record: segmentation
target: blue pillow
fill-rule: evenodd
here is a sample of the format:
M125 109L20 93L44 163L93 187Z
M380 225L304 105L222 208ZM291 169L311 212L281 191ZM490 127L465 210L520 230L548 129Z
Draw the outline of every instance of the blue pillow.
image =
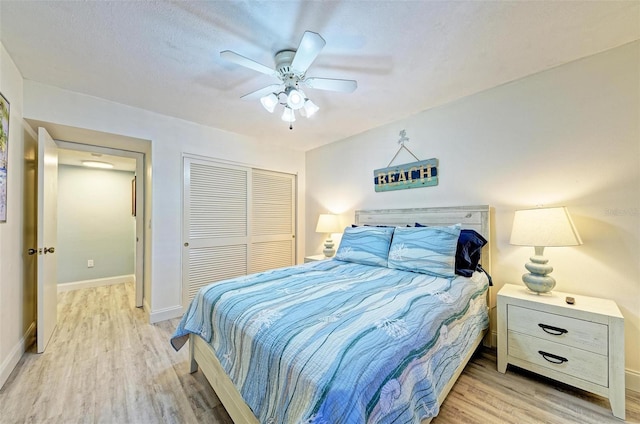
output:
M482 247L488 243L485 238L474 230L470 229L462 229L457 244L455 266L455 273L462 276L469 277L478 269L480 264ZM426 226L416 222L414 227L426 227Z
M394 231L394 227L372 227L365 226L361 227L347 227L344 232L338 249L335 258L344 261L376 266L387 266L389 248Z
M481 259L481 252L482 248L487 242L480 234L473 230L469 229L465 229L461 231L458 241L455 266L456 274L469 277L477 270Z
M458 240L460 233L460 224L452 226L442 227L422 227L396 228L389 252L388 267L402 270L422 273L438 277L450 278L455 276L455 258Z

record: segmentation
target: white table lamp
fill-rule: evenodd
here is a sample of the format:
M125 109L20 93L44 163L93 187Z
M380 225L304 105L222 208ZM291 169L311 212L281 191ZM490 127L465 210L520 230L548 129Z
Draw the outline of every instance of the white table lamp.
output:
M337 215L329 214L320 214L319 217L316 228L316 232L321 233L327 233L328 237L324 244L325 248L323 251L326 257L331 257L335 254L334 243L332 239L332 233L343 232Z
M556 285L555 279L547 274L553 272L553 267L548 264L548 260L542 256L545 247L552 247L581 245L582 241L575 227L566 207L555 207L551 208L541 208L515 211L510 244L524 246L534 246L535 254L525 266L529 273L523 275L522 280L529 289L539 294L551 291Z

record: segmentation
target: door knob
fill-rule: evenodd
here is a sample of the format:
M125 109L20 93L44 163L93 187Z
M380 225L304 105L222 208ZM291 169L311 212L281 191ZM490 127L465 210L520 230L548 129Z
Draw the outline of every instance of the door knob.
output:
M50 253L54 253L55 252L55 248L53 247L48 247L50 248L45 247L44 250L44 254Z

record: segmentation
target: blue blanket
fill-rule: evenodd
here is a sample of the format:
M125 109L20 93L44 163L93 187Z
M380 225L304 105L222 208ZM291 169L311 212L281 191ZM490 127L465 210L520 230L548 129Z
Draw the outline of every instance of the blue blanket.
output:
M439 408L437 396L450 379L474 340L489 325L485 295L489 284L483 273L476 273L471 277L439 278L416 273L340 261L333 259L274 270L214 283L200 290L180 322L170 343L178 350L191 333L199 335L212 346L222 366L261 423L419 423L421 419L437 415Z

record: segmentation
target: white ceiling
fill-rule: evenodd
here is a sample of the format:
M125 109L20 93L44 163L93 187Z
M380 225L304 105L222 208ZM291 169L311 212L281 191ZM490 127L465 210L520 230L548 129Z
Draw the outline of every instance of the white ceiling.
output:
M639 39L640 35L640 2L632 1L322 1L0 1L0 38L24 78L189 120L271 143L306 150L329 143L486 89ZM306 89L307 95L322 109L311 119L299 118L291 132L277 114L271 115L256 101L239 100L241 96L275 82L270 77L220 59L219 51L232 50L268 66L273 66L273 56L278 50L296 48L304 30L319 32L327 44L306 75L358 80L358 90L348 94Z

